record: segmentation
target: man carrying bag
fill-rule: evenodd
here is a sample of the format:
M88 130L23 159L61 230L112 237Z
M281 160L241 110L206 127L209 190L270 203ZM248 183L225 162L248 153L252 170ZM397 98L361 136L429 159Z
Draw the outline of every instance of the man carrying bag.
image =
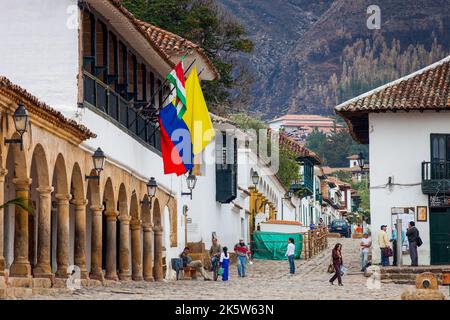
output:
M411 266L418 266L418 255L417 248L421 246L423 243L419 235L419 231L418 230L415 226L415 221L408 222L409 223L406 235L408 239L409 247L409 251L411 259Z

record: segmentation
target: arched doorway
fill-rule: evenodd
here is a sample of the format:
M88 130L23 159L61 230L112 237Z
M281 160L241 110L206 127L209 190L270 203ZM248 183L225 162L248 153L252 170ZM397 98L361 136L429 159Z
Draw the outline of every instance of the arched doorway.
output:
M163 274L163 232L161 211L159 201L158 199L155 199L152 207L153 213L154 237L154 259L153 276L155 281L159 281L163 280L164 275Z
M33 229L37 232L36 245L31 246L37 253L31 261L34 266L33 273L35 277L43 278L52 276L51 259L51 195L53 188L50 183L47 158L44 149L39 143L35 148L32 156L31 171L32 186L31 191L32 206L34 210L35 221L37 226Z
M10 276L26 277L31 275L31 265L29 259L29 212L18 206L9 206L4 209L4 248L5 264L9 271ZM25 153L16 143L8 146L6 165L7 173L5 181L5 187L4 200L7 201L18 198L22 199L24 203L28 203L29 195L29 190L31 182L27 175L27 170ZM16 133L11 137L14 139L20 138Z
M103 225L104 235L102 240L102 266L106 271L105 278L111 280L118 280L116 261L116 257L117 247L116 248L117 230L116 224L117 222L117 213L115 197L111 179L108 178L105 185L103 197L103 201L105 212L102 218L103 220Z

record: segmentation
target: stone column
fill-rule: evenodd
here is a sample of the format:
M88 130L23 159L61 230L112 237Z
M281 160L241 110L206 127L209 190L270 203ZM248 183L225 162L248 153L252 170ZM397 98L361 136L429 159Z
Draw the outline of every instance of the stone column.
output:
M162 281L164 277L163 270L163 265L162 261L163 255L162 249L163 245L163 232L162 228L159 226L154 228L154 241L155 245L154 256L154 275L155 281Z
M131 272L129 263L130 261L130 223L131 217L128 215L122 215L122 213L119 217L120 223L120 255L119 260L120 264L119 269L119 276L120 280L127 280L125 281L131 280Z
M53 278L50 258L51 252L51 193L53 192L54 188L50 186L41 186L35 190L37 190L39 194L39 202L38 225L38 244L37 263L33 271L34 277L47 278Z
M4 248L4 212L3 208L0 208L0 277L5 275L4 274L5 267ZM8 170L3 168L0 168L0 202L2 205L5 201L4 196L5 185L4 187L5 178L8 172Z
M130 226L131 226L132 248L132 279L136 281L143 281L142 268L141 244L141 238L140 240L141 232L141 220L132 220Z
M75 235L74 258L74 262L80 269L82 279L88 279L88 272L86 266L86 206L88 203L87 199L75 199L71 202L75 207Z
M14 246L14 260L10 268L10 277L27 277L31 276L31 266L29 260L29 232L28 219L29 213L17 205L15 208L15 223ZM14 178L13 182L15 186L17 198L23 198L27 203L29 198L29 187L31 183L31 179L25 178Z
M153 237L153 231L151 223L144 223L143 226L143 275L145 281L154 281L153 274Z
M116 236L117 228L116 224L117 216L118 215L117 211L107 211L106 214L107 224L107 228L106 232L107 240L106 265L106 273L105 278L111 280L117 281L118 279L116 261L117 261L116 252L117 248L116 241Z
M56 194L55 197L57 201L57 252L56 256L57 262L57 266L56 277L61 278L67 278L68 276L67 269L69 265L69 244L70 240L69 235L69 200L73 197L69 194Z
M90 278L102 281L104 280L102 268L102 218L103 206L99 205L95 205L90 207L92 215L92 220L91 243L91 269Z

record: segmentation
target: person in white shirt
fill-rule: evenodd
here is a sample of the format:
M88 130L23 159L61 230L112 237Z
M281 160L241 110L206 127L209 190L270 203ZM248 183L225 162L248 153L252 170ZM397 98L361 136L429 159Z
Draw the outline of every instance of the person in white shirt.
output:
M293 237L288 239L288 244L287 248L286 255L288 259L290 268L290 273L291 275L295 274L295 264L294 260L295 254L295 246Z
M220 260L220 265L223 270L222 276L222 280L225 281L229 280L228 279L229 271L229 256L228 249L227 247L223 247L223 252L221 253Z
M365 232L361 240L360 245L360 261L361 271L364 272L366 268L368 261L368 256L369 250L372 244L371 238L369 238L369 236L367 232Z

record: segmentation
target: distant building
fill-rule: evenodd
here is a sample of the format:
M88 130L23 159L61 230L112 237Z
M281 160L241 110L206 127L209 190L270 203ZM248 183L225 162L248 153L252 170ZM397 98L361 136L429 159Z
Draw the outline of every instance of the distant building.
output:
M275 119L269 122L270 128L276 131L282 130L289 136L295 140L299 142L304 142L312 131L317 130L328 135L335 129L333 128L340 129L344 126L335 123L337 122L332 117L326 117L318 115L286 115Z

